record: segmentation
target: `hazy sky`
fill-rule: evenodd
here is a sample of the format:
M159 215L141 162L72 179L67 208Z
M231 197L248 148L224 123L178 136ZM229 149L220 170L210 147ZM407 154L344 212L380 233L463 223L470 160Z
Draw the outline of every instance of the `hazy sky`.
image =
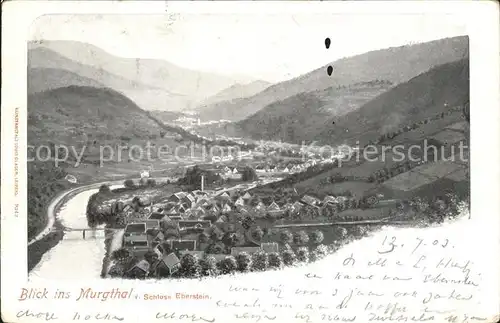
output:
M54 15L37 18L32 27L32 39L75 40L90 43L118 56L164 59L181 67L224 74L236 74L274 82L292 78L322 66L339 58L383 48L417 42L467 34L464 27L455 23L451 17L426 15L342 15L322 14L282 15L233 14L201 15L190 14L171 18L166 15ZM324 40L328 36L332 42L330 49L325 49Z

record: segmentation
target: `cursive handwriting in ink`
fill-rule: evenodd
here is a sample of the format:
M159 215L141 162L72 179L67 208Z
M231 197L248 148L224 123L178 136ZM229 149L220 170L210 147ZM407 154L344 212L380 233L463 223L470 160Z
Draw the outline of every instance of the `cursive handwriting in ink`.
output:
M170 313L165 313L157 312L156 317L156 319L163 319L179 321L180 320L189 320L192 322L196 322L200 321L212 323L215 322L215 318L208 318L194 314L178 314L174 312Z
M16 315L17 318L28 317L45 320L45 321L58 320L58 316L57 318L54 313L50 312L33 312L28 309L27 310L23 310L19 311Z

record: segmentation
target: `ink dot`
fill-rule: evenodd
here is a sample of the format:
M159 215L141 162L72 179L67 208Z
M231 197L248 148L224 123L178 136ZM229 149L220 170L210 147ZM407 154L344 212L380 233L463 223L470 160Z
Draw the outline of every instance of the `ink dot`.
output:
M325 41L325 45L326 49L329 49L331 42L330 38L326 38Z
M333 72L333 67L332 66L328 66L327 68L327 72L328 76L331 76Z

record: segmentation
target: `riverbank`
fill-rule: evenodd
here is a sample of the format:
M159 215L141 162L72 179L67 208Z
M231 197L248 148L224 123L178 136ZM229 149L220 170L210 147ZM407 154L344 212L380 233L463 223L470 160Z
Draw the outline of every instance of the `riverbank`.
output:
M78 187L73 188L65 191L56 196L51 202L47 208L46 214L47 220L47 224L35 238L31 239L28 243L27 249L28 272L30 272L40 261L45 253L54 247L63 239L65 234L63 230L64 226L57 215L62 207L70 200L79 193L96 188L103 184L112 184L105 182L97 182L99 183L87 184L82 184ZM117 181L120 183L123 181Z
M47 208L46 217L47 215L47 224L37 236L28 242L27 254L28 262L28 272L31 272L39 263L45 254L53 248L58 245L65 235L63 231L64 225L62 219L60 219L58 215L62 207L68 203L73 198L79 194L92 189L98 189L101 185L105 184L109 186L118 185L122 185L124 180L131 178L125 177L122 179L116 180L82 184L79 186L63 192L58 195L52 200ZM160 177L155 179L159 182L170 178L168 177ZM86 206L86 202L82 206L84 211Z
M46 214L47 220L47 224L35 238L28 242L27 250L28 272L30 272L39 262L45 253L58 244L64 238L64 231L62 231L64 227L56 215L60 208L69 200L79 193L86 190L88 185L82 186L70 189L70 190L62 192L53 199L47 208Z

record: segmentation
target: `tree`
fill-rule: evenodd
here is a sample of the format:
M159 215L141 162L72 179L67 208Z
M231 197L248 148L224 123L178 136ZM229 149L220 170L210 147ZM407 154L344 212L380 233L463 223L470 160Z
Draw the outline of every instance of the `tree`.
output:
M157 261L159 257L159 256L156 252L152 250L148 250L144 256L144 259L151 265Z
M220 268L223 274L231 274L235 272L238 267L237 264L236 259L232 256L228 256L220 262Z
M248 253L244 252L242 252L236 256L237 265L237 269L240 271L245 272L250 271L250 270L252 266L252 259Z
M270 253L268 257L269 261L269 267L274 268L281 268L283 265L283 261L279 253L275 252L271 253Z
M220 241L223 237L223 233L219 230L213 230L210 235L210 238L215 242Z
M259 241L263 238L264 234L263 230L258 226L254 228L251 233L252 237L258 241Z
M336 231L338 239L342 240L346 238L348 234L348 232L346 228L344 227L337 227L337 229Z
M294 235L293 240L296 245L302 245L306 244L309 240L309 238L306 232L302 230L297 232Z
M293 239L293 237L289 230L285 230L280 233L280 239L283 244L292 243Z
M243 228L246 230L247 230L255 224L255 220L250 216L246 216L243 221L242 224Z
M316 230L310 234L310 238L311 242L315 244L319 244L324 240L324 236L322 231Z
M208 256L204 258L199 260L200 270L201 268L201 274L205 276L213 276L217 274L217 263L216 259L212 256Z
M123 265L117 264L115 265L114 265L109 269L108 274L110 277L115 278L123 277L124 274L124 270Z
M262 271L266 270L269 264L268 254L263 251L258 251L252 255L252 268L257 271Z
M148 179L147 182L147 186L151 187L155 187L156 185L156 180L154 179Z
M207 233L203 232L199 234L198 239L199 243L207 243L209 239L209 237Z
M295 264L297 260L296 257L295 253L291 249L287 249L282 252L282 259L285 266L291 266Z
M243 169L241 177L242 181L254 181L258 179L258 176L255 170L252 168L248 166L247 166Z
M99 191L100 194L107 194L111 192L110 187L108 185L104 184L100 186Z
M124 187L129 188L134 188L135 186L135 184L133 180L132 179L128 179L124 181Z
M131 259L132 255L128 250L124 248L120 248L112 252L111 257L112 260L118 263L123 264L127 263Z
M198 261L197 257L194 255L189 254L185 254L182 258L180 264L180 270L183 277L197 277L199 276L201 272L201 268Z
M238 239L236 233L232 232L226 232L221 239L224 244L228 247L232 247L237 243Z
M309 250L305 247L299 247L297 251L297 257L298 261L303 262L308 262L309 260Z
M312 253L312 256L313 260L318 260L324 258L328 253L328 249L325 245L321 244L319 244L314 250Z
M219 242L218 242L210 244L205 251L210 254L221 254L224 252L225 248L223 244Z

